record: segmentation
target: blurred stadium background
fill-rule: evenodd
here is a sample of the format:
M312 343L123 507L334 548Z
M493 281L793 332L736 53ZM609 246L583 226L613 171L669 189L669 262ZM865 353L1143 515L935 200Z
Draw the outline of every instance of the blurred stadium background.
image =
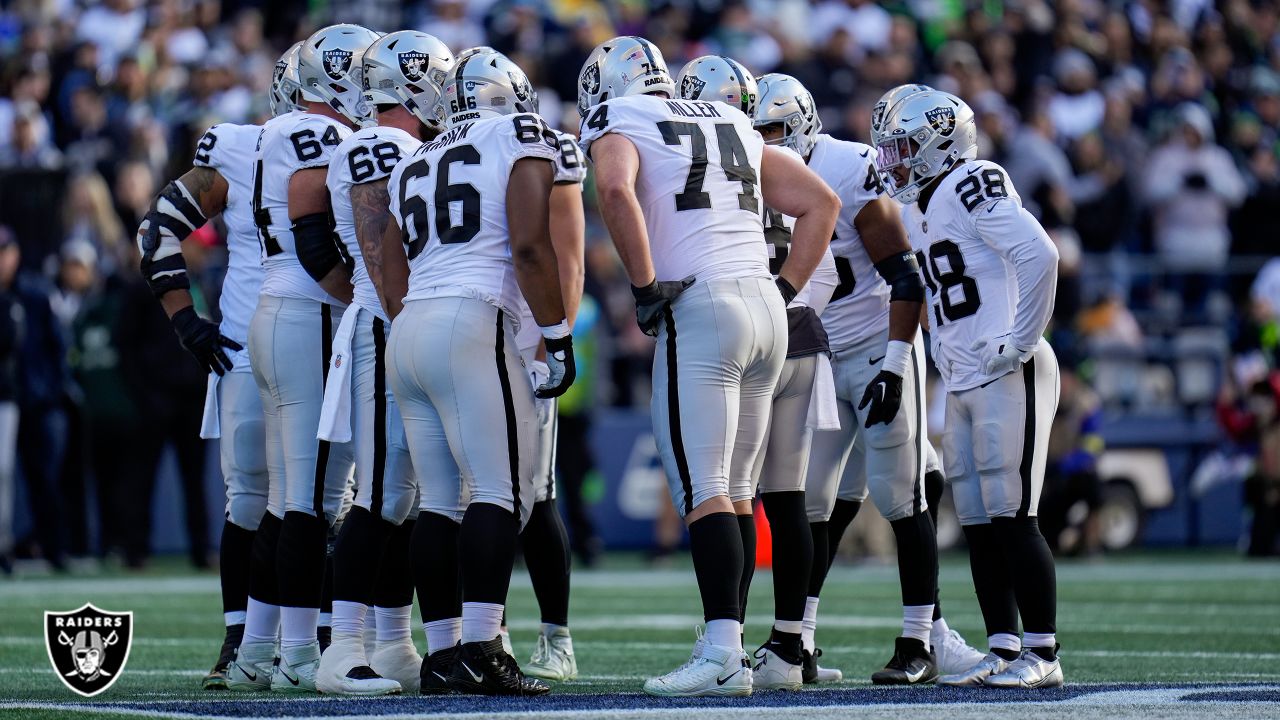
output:
M196 439L205 383L138 275L133 232L159 186L188 168L194 141L211 123L261 121L273 62L287 44L332 21L357 22L382 31L417 27L459 49L484 43L507 53L529 72L551 124L576 132L576 75L594 44L614 34L642 34L659 43L673 69L704 52L732 55L756 73L783 70L810 87L829 133L865 141L869 107L885 88L923 81L966 98L979 114L983 151L1004 165L1059 247L1062 275L1050 339L1064 367L1063 402L1056 425L1045 521L1063 553L1095 554L1133 546L1228 546L1259 555L1274 554L1280 489L1280 383L1274 359L1280 336L1280 259L1274 258L1280 217L1280 3L1260 0L900 0L642 0L244 1L230 0L9 0L0 8L0 310L0 350L0 427L16 407L17 433L0 433L0 468L17 466L16 484L0 483L0 567L26 572L144 566L156 554L184 553L199 568L209 567L222 503L215 448ZM681 530L669 508L645 410L652 343L633 324L631 297L588 190L588 299L579 329L586 370L562 405L561 493L579 561L595 564L603 550L640 550L660 559L680 545ZM226 250L217 222L199 230L189 262L201 311L215 316ZM891 541L865 512L849 552L875 556ZM953 525L941 528L944 544L959 536ZM931 415L931 431L940 429L940 405Z

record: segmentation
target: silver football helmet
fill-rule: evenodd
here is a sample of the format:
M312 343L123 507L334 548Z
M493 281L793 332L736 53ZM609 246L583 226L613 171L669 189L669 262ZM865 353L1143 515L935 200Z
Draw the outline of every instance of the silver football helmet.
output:
M880 140L877 144L877 164L894 198L905 204L916 202L923 187L952 168L958 161L977 158L977 131L973 110L955 95L935 90L906 96L889 110L883 121Z
M536 111L536 94L523 70L503 54L490 49L477 51L457 62L445 85L439 102L440 110L446 117L446 126L452 127L460 123L495 116Z
M790 148L804 158L808 157L822 128L811 93L794 77L778 73L769 73L757 79L759 94L756 110L753 116L753 124L757 129L766 125L781 124L783 128L783 138L767 143L782 145Z
M882 95L872 108L870 116L870 134L871 144L874 148L879 142L884 119L891 108L903 99L916 93L934 91L932 87L921 84L904 84L891 89Z
M752 74L736 61L726 56L704 55L688 62L681 70L676 79L677 96L689 100L719 101L734 107L751 117L755 112L758 95L757 83Z
M591 108L612 98L649 93L664 92L670 97L676 97L675 84L660 50L648 40L635 36L619 36L601 43L592 51L580 72L579 79L578 108L580 116L586 117Z
M337 24L317 31L304 41L299 54L299 66L303 100L325 103L357 126L368 122L372 115L372 107L363 99L363 57L365 50L380 36L373 31L357 25Z
M275 63L269 95L270 110L273 117L285 114L300 108L299 102L301 87L299 72L298 57L303 42L295 42Z
M445 82L454 66L454 57L445 44L435 37L418 31L400 31L384 35L369 46L363 57L363 74L364 100L372 107L391 104L402 106L429 128L438 131L443 129L445 118L439 104Z

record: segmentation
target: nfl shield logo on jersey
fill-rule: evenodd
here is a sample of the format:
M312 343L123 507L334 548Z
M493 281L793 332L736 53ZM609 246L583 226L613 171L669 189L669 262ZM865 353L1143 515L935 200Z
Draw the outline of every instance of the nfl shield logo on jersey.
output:
M699 96L705 87L706 82L691 74L688 74L682 80L679 91L680 97L690 98Z
M926 112L925 116L932 127L944 136L949 136L955 128L955 114L954 109L950 107L940 106Z
M417 81L423 78L425 69L428 61L428 55L419 51L412 51L398 54L399 65L403 74L408 80Z
M64 684L75 693L87 697L92 697L110 688L116 681L127 663L132 639L133 613L103 611L87 603L78 609L70 612L45 612L45 639L48 656L55 671Z
M353 54L351 51L340 49L331 49L323 52L323 58L324 68L327 74L334 80L342 80L348 72L351 66Z

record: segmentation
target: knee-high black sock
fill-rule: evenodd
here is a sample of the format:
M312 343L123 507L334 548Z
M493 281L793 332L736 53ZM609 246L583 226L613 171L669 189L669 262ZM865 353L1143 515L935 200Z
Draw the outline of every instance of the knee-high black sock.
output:
M707 515L689 525L691 553L704 609L704 619L708 621L720 619L740 620L740 586L743 563L742 535L736 515L732 513L722 512Z
M252 550L255 543L255 532L238 526L229 520L224 520L219 555L219 565L223 613L246 611L250 579Z
M807 597L819 597L830 567L828 547L829 525L827 521L809 522L812 545L812 554Z
M745 619L750 588L754 575L756 558L757 540L753 514L744 515L738 514L737 519L742 540L743 554L742 572L739 582L739 622L745 623Z
M771 529L773 564L773 584L776 620L803 621L807 593L810 586L809 574L814 555L813 540L806 513L804 491L763 493L761 497Z
M828 555L827 560L828 568L833 563L838 551L844 534L857 515L862 505L862 501L850 501L837 499L832 511L828 527Z
M526 563L539 608L542 623L567 626L570 590L570 553L567 533L554 498L535 503L530 519L521 534L521 542Z
M373 596L375 606L387 608L398 608L413 604L414 578L410 565L410 543L416 523L414 519L407 519L398 526L392 526L384 547Z
M458 539L459 556L467 559L461 564L463 601L505 605L514 561L520 521L514 513L492 503L474 502L467 509L460 527Z
M383 556L387 540L394 526L366 509L357 505L351 508L343 522L334 545L333 560L333 598L341 601L354 602L369 606L373 605L376 584L379 576L380 560Z
M963 530L969 547L970 561L975 590L983 616L988 636L1004 633L1018 635L1018 609L1011 576L999 533L992 524L964 525Z
M460 527L457 522L436 513L420 512L412 533L410 544L410 557L423 623L461 617L461 587L459 565L458 538Z
M945 477L942 471L937 470L926 473L925 478L925 495L929 513L936 527L938 517L939 505L945 486Z
M938 562L936 534L930 517L926 511L890 522L897 542L897 557L903 606L918 606L932 604L937 594Z
M322 608L323 585L325 580L327 523L323 516L319 517L298 511L287 511L281 525L277 551L277 573L279 584L279 604L284 607Z
M992 524L999 536L1007 566L1018 570L1012 576L1012 583L1024 631L1030 633L1054 634L1056 627L1056 571L1053 558L1047 542L1040 531L1036 517L1003 518L992 519ZM1052 659L1054 648L1037 647L1036 652L1047 659Z
M277 563L278 545L282 523L281 519L268 512L264 514L254 538L250 557L249 584L249 595L260 602L271 605L279 605L279 583L277 575Z

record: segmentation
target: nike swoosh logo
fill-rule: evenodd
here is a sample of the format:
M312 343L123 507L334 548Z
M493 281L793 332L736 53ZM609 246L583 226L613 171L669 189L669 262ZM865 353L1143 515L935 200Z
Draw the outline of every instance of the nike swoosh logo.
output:
M251 673L241 668L242 674L252 682L257 682L257 673Z
M997 200L989 205L986 211L989 215L996 206L997 206L1001 199L997 199Z
M300 682L298 678L292 677L286 672L282 668L281 673L293 686L298 686Z
M869 365L875 365L881 362L885 357L883 354L882 356L875 358L869 359Z
M722 686L731 679L742 671L739 670L725 678L716 677L716 682L718 686Z
M470 676L476 683L481 683L483 680L483 676L474 672L465 662L460 662L460 664L466 671Z
M438 672L434 671L432 671L433 676L434 675L438 678L443 682L447 682L447 677Z
M910 683L915 683L919 681L921 677L923 677L925 670L924 668L919 668L915 673L907 672L906 674L908 679Z
M977 172L982 168L979 167L975 167L967 171L966 175L971 175Z
M864 158L868 157L870 150L868 150L861 153L860 156Z

